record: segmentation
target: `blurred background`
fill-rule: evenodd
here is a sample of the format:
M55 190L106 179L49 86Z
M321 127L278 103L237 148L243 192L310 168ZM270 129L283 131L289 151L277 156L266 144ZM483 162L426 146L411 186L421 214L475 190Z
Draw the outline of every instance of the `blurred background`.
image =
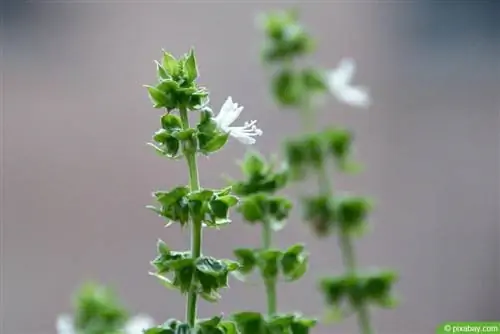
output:
M372 218L373 231L356 244L360 265L390 267L400 271L401 279L396 288L402 304L394 311L373 311L378 334L429 334L443 321L500 320L500 218L499 214L500 4L496 1L305 1L293 2L249 1L19 1L2 1L2 57L1 164L2 173L1 224L2 334L53 334L56 315L71 310L71 294L84 280L93 279L113 286L131 311L151 314L159 323L171 317L184 317L184 299L175 292L168 291L147 275L159 236L175 249L188 248L188 236L176 228L164 229L162 220L145 209L152 191L185 183L187 179L184 163L159 159L145 144L159 125L159 112L152 108L142 84L154 82L155 68L152 60L161 58L161 47L179 56L195 45L201 74L200 82L209 88L215 111L229 94L245 107L244 119L258 119L264 134L253 147L266 154L278 151L283 140L301 128L297 115L277 109L269 97L267 77L258 58L263 37L255 25L256 15L266 10L299 7L302 19L320 44L314 60L325 67L334 67L343 55L357 59L356 82L369 87L375 104L369 111L350 110L332 99L321 115L322 124L347 124L357 132L357 156L367 167L361 176L336 178L338 188L374 196L378 206ZM286 229L275 237L280 247L304 240L311 254L310 272L300 282L279 287L281 311L301 310L308 315L322 315L323 301L316 289L317 278L343 270L335 240L317 241L301 221L297 210ZM205 254L229 258L234 247L257 244L260 230L243 225L235 214L234 224L218 232L205 232ZM200 304L203 317L244 309L262 309L265 302L262 287L233 282L218 305ZM211 159L201 159L201 184L208 187L224 186L223 175L240 176L235 160L241 159L247 148L234 141ZM353 318L339 325L318 327L313 333L358 333ZM296 188L288 193L298 196Z

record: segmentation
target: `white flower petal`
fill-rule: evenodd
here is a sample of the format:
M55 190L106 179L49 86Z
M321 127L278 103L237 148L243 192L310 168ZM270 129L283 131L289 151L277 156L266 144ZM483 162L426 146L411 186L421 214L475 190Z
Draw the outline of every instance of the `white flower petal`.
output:
M329 79L332 85L337 86L342 86L350 84L354 75L356 65L354 60L350 58L343 58L339 63L336 69L331 71Z
M336 69L332 70L328 75L328 82L331 93L341 102L359 108L367 108L371 103L370 97L368 91L365 87L350 85L355 72L355 60L348 58L343 58L340 62Z
M137 315L129 320L126 325L125 328L125 333L128 334L143 334L143 331L150 328L155 326L155 324L154 320L150 317L146 315Z
M369 107L371 103L369 94L366 88L360 87L347 86L345 87L338 87L338 89L332 91L335 97L340 101L351 106L361 108L365 108Z
M69 315L64 314L59 316L58 317L56 321L56 329L58 334L76 334L76 332L74 326L72 317Z
M226 101L223 105L220 112L214 119L217 125L220 130L230 134L230 135L244 144L250 145L255 143L257 141L253 137L262 135L262 130L258 129L256 125L256 120L249 122L245 122L244 126L237 126L233 127L229 126L239 117L244 107L232 102L231 96Z
M239 116L244 107L240 106L239 108L238 104L233 102L231 96L229 96L224 103L219 113L215 119L218 124L223 128L230 126Z

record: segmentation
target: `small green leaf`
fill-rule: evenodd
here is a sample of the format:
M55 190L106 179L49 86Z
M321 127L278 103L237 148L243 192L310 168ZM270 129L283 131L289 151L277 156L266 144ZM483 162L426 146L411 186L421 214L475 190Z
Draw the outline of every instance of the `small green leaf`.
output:
M171 251L170 250L166 243L160 239L158 239L157 244L157 250L159 254L164 255L169 255Z
M193 333L190 326L187 324L180 324L175 330L174 334L193 334Z
M340 197L336 204L336 215L341 228L344 232L352 233L362 228L373 205L368 199L361 197L349 197Z
M161 148L157 145L153 143L147 143L147 145L151 147L155 150L157 154L161 156L165 156L167 154L166 151Z
M262 174L266 168L266 163L262 155L255 151L247 153L245 157L243 162L242 167L243 172L246 177L251 178Z
M198 70L195 56L194 51L195 50L191 49L186 59L185 64L185 68L188 80L191 82L195 80L198 76Z
M287 218L292 208L292 202L286 198L282 197L272 197L267 200L268 204L268 212L272 219L277 222L282 221Z
M178 71L178 63L174 56L167 52L163 50L163 58L162 65L171 76L176 76L179 74Z
M283 255L280 262L282 267L283 273L285 277L288 281L293 281L297 280L302 277L305 273L307 269L308 261L308 256L304 252L304 246L300 243L289 248Z
M153 140L158 143L162 143L163 144L171 137L168 131L164 129L160 129L156 131L153 136Z
M240 203L238 210L243 216L246 221L253 223L258 221L262 221L264 218L264 212L260 204L259 197L255 196L251 196L253 197L248 197L243 199Z
M282 251L271 249L265 249L260 252L258 259L258 266L260 267L261 273L264 279L269 279L273 280L277 278L279 270L278 269L278 262L282 255Z
M288 70L284 70L275 75L273 79L272 84L273 93L275 98L281 105L286 106L298 106L300 102L303 97L301 87L300 78L295 75L294 73Z
M167 192L161 191L154 192L153 194L160 203L164 205L170 205L180 200L189 194L189 187L185 186L178 186Z
M172 134L172 136L180 141L185 141L192 140L193 136L196 131L196 130L192 128L188 128L190 129L182 130L178 131Z
M309 334L310 330L317 325L317 321L318 320L305 318L297 317L296 317L290 326L291 334Z
M325 92L328 87L325 81L325 76L317 70L313 68L307 68L302 71L302 78L304 86L311 92Z
M157 70L157 76L158 80L163 80L170 79L170 77L165 69L158 61L155 61L156 66Z
M227 143L229 137L229 133L213 133L215 134L211 137L212 138L208 137L204 140L207 142L202 145L200 145L200 150L205 154L217 152L219 150Z
M169 101L167 95L165 94L160 90L155 87L149 86L145 86L148 90L150 98L153 103L153 107L156 108L165 108Z
M179 116L178 116L171 114L166 114L161 117L161 120L162 128L169 133L182 129L182 122Z
M216 218L227 218L228 214L229 206L223 201L219 199L217 199L209 202L209 206L212 213Z
M235 248L234 253L239 263L240 263L239 272L245 275L249 273L253 270L257 263L256 254L255 256L255 251L251 249L239 248L241 249L236 249Z
M232 315L233 320L235 321L239 330L241 334L256 334L267 333L267 330L265 322L261 314L256 312L241 312Z
M169 289L174 289L176 288L172 281L165 277L159 274L150 272L149 275L150 275L157 278L163 286Z

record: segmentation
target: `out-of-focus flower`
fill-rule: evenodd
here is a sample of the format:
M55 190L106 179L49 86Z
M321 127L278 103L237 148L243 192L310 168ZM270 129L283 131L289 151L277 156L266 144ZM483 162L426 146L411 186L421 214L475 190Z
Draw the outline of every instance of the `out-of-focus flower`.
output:
M243 110L243 106L238 106L238 104L233 102L231 97L228 97L221 108L220 112L218 114L214 119L219 129L227 133L239 141L244 144L250 145L256 142L255 136L261 136L263 131L255 126L258 121L254 120L245 122L243 126L230 126L239 116Z
M337 67L329 72L327 76L328 85L331 92L339 101L348 105L359 108L368 108L371 103L370 97L367 88L360 86L355 86L351 84L355 71L356 65L354 60L350 58L343 58L340 62Z
M126 334L143 334L143 331L150 328L155 326L154 320L150 317L146 315L138 315L128 320L125 326L123 333ZM71 316L67 314L62 314L57 318L56 325L56 329L58 334L78 334L74 326L73 320Z

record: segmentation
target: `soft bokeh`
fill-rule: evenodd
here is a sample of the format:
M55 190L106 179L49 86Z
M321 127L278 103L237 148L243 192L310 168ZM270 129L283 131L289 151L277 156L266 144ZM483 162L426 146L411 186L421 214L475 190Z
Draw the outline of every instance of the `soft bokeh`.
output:
M148 274L158 236L177 249L188 248L188 236L175 228L164 229L161 220L143 207L151 202L151 191L187 182L184 163L159 159L145 144L158 126L159 111L152 109L143 84L154 81L154 59L159 59L162 47L178 55L195 45L203 84L210 89L214 110L230 95L241 104L248 119L258 119L264 134L254 147L267 154L278 150L283 139L301 129L294 113L277 110L269 97L267 79L258 58L262 37L255 24L255 15L266 10L292 7L286 3L210 1L180 3L173 1L72 1L8 2L4 12L3 48L2 134L2 198L0 207L2 228L2 334L33 334L54 333L57 314L70 311L70 295L86 278L112 285L134 313L148 313L160 322L172 317L184 317L184 300L177 292L167 291ZM315 60L326 67L334 67L344 55L355 58L358 66L356 81L369 87L374 103L368 111L352 110L331 100L320 116L323 124L344 123L357 130L357 154L367 167L362 176L336 179L337 187L374 196L377 202L372 232L357 243L360 265L393 267L402 273L397 289L402 304L394 311L375 311L374 318L379 334L429 334L443 321L499 320L500 314L499 121L500 102L500 9L495 1L459 2L297 1L303 21L317 38L320 46ZM311 269L299 283L280 286L279 296L282 311L301 309L307 315L321 314L324 306L315 286L317 277L342 270L335 240L317 241L296 215L276 240L281 247L303 240L311 253ZM229 258L234 247L258 243L259 231L236 221L224 230L205 232L204 253ZM264 309L263 288L234 282L218 305L200 304L202 317L245 308ZM245 148L234 140L223 152L200 162L202 186L223 186L223 175L240 176L234 161L242 158ZM353 319L332 327L321 326L313 333L357 333ZM299 188L288 192L297 196Z

